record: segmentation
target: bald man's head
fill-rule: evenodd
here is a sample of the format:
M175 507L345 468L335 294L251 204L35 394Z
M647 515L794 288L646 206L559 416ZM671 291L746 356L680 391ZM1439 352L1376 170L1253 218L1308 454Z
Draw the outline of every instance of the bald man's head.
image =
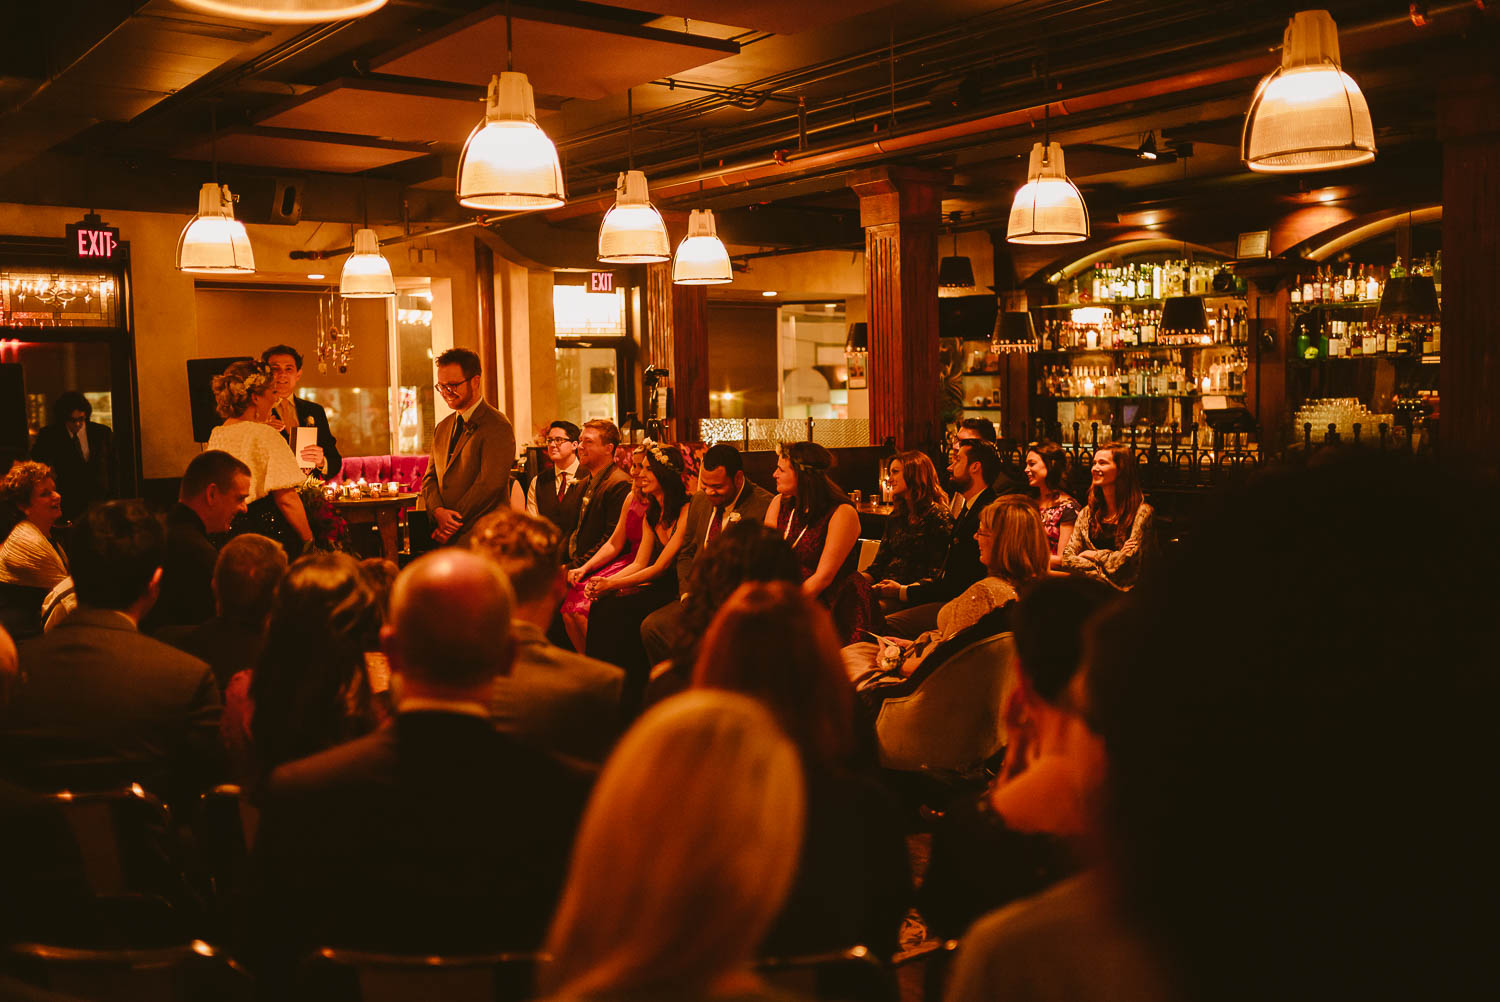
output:
M514 598L507 579L493 563L466 551L444 550L416 560L397 578L390 595L390 620L382 635L393 668L413 680L437 687L456 689L486 686L496 676L509 672L514 652L509 629Z

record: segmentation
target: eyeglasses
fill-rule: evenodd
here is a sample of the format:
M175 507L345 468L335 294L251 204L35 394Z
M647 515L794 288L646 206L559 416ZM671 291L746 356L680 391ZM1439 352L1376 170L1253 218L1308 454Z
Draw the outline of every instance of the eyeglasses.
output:
M439 392L445 395L451 395L457 392L465 384L471 380L469 378L455 382L449 383L438 382L434 384L435 389Z
M576 441L568 437L559 437L547 436L544 441L550 446L559 446L562 444Z

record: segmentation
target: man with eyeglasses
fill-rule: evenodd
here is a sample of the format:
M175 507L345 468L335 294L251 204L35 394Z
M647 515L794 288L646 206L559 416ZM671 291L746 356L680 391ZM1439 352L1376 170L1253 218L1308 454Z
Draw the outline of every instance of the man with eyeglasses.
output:
M561 530L564 540L570 537L577 524L586 477L579 476L579 461L576 455L580 429L571 422L557 420L550 424L545 439L549 466L539 472L528 487L526 498L527 514L547 519Z
M421 490L424 507L432 523L432 540L443 545L459 543L481 516L508 502L510 470L517 450L512 425L503 414L483 400L480 384L481 368L477 354L466 348L451 348L436 358L437 390L453 413L439 422L434 431L432 452Z

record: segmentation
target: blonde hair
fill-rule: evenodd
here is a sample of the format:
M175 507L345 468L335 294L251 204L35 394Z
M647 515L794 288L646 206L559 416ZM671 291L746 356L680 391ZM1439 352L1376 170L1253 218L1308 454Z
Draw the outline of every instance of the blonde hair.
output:
M270 382L270 377L264 364L251 361L242 361L231 364L222 374L214 377L211 384L215 396L216 410L220 417L226 419L240 417L251 405L252 397L264 391Z
M0 498L14 506L18 514L31 506L37 488L48 479L56 480L54 472L48 465L35 461L18 461L12 465L0 481Z
M1050 559L1050 549L1037 507L1028 496L1006 494L982 510L979 519L982 528L991 534L988 564L992 573L1004 578L1017 588L1031 581L1047 575Z
M747 966L784 902L800 858L804 811L802 768L796 751L763 705L748 696L717 690L695 690L669 699L647 713L626 735L603 770L580 826L569 878L545 948L553 960L544 975L549 993L573 999L597 994L701 994L724 975Z

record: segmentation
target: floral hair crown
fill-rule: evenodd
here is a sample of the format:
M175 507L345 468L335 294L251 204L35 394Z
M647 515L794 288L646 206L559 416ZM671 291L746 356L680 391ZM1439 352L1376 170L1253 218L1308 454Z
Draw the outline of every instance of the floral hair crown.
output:
M647 438L640 447L660 464L675 469L680 469L682 465L680 454L674 463L670 456L659 444Z

